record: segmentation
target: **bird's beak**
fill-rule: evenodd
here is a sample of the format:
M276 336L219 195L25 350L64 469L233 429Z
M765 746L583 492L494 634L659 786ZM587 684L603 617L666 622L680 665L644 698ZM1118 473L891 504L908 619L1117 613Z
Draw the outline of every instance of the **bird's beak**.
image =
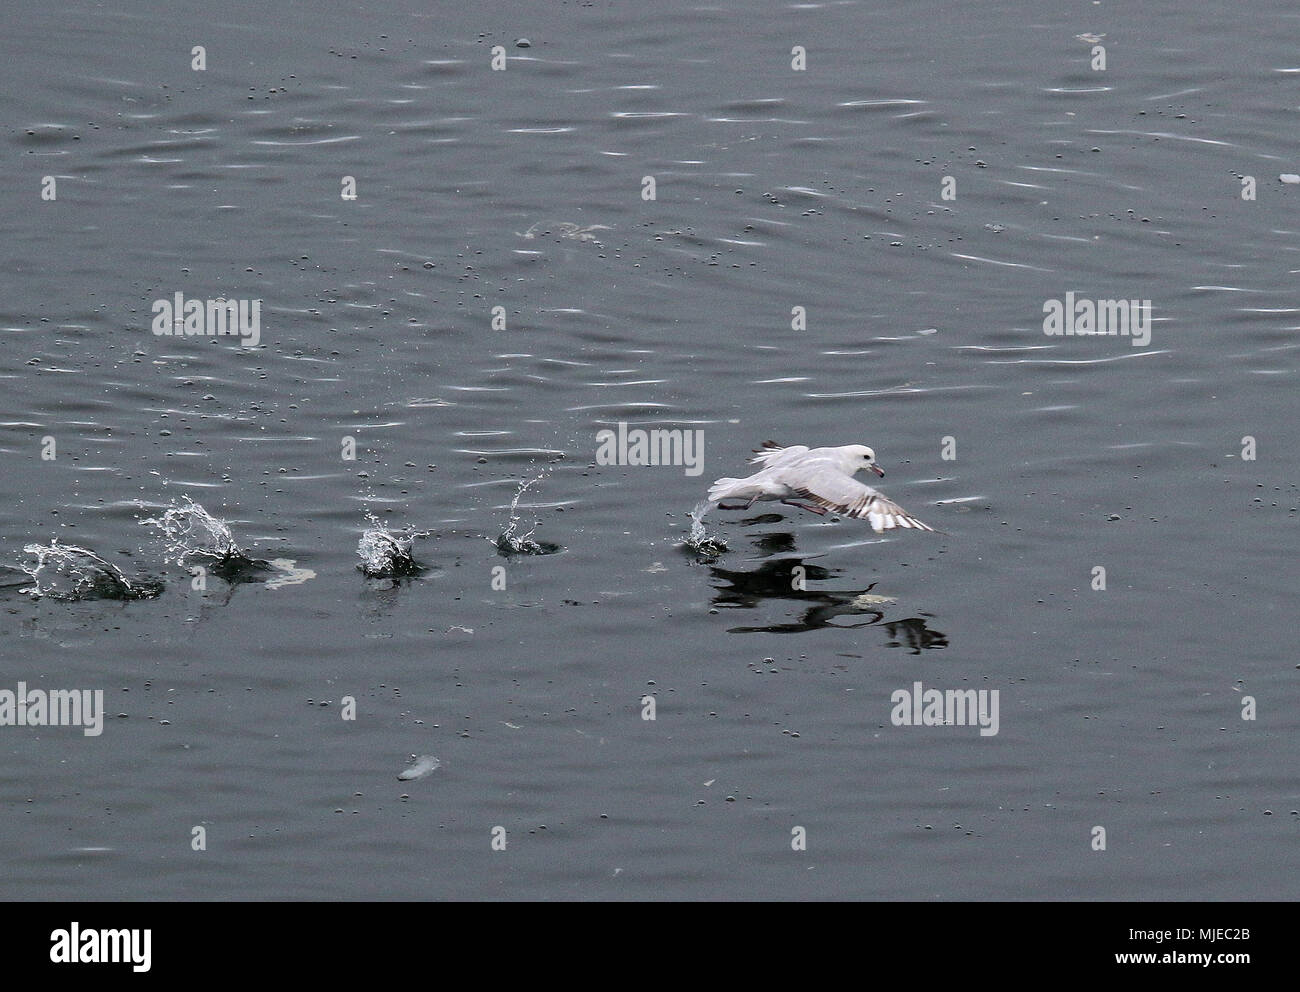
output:
M869 467L876 475L882 478L885 476L884 471L877 465L873 463Z

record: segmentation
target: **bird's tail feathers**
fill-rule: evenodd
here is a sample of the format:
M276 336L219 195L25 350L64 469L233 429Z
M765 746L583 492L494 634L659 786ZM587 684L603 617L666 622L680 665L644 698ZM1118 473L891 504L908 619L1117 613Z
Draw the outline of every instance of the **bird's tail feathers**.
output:
M710 487L708 491L708 500L716 502L734 495L730 490L738 483L744 481L736 478L721 478L716 480Z

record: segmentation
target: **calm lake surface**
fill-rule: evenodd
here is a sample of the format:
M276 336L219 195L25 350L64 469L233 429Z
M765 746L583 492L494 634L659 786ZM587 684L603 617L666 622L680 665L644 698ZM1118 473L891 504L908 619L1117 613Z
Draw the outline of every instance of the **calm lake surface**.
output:
M1300 659L1295 652L1300 234L1300 174L1300 7L1281 0L1252 4L487 4L130 3L12 4L0 40L6 185L0 283L0 690L103 690L103 728L0 725L0 896L11 900L262 899L1294 899L1300 896ZM874 446L889 497L943 533L888 532L771 503L703 519L712 546L689 542L691 512L715 477L746 475L749 451L765 441ZM259 339L154 334L155 302L260 300ZM927 689L998 692L998 728L896 725L893 695ZM1044 306L1067 298L1138 301L1150 338L1045 334ZM598 431L698 430L700 465L598 464ZM415 574L367 577L357 547L377 522L406 537ZM194 500L245 554L223 562L194 530L168 538L162 520L201 520ZM36 567L53 540L97 555Z

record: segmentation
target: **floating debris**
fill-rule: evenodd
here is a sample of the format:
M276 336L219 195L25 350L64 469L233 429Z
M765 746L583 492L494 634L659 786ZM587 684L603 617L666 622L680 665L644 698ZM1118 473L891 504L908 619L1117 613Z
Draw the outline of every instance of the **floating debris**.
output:
M296 560L280 558L270 560L267 564L281 572L278 576L266 580L265 584L268 589L277 589L287 586L301 584L316 577L316 572L310 569L296 567Z
M873 594L864 592L855 597L852 601L850 605L856 608L860 608L879 604L896 602L896 597Z
M540 236L551 236L599 244L601 243L594 232L613 229L606 225L596 224L585 226L566 221L539 221L531 226L524 232L516 232L517 236L528 239L534 239Z
M397 775L398 781L405 781L421 779L427 776L440 767L441 763L439 759L431 755L416 756L412 755L412 765Z

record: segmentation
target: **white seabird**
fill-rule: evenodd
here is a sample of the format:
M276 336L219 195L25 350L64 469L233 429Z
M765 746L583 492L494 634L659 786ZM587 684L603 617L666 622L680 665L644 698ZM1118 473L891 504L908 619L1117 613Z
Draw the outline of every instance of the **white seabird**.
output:
M832 511L845 516L867 519L876 533L899 527L931 531L935 529L913 517L879 491L852 478L858 471L867 468L883 478L885 472L876 464L873 449L864 445L853 444L835 447L782 446L766 440L749 462L763 466L761 470L743 479L723 478L716 480L707 492L709 501L718 503L720 509L746 509L759 500L774 500L822 515ZM721 506L723 500L745 500L744 506ZM793 496L808 502L795 502Z

